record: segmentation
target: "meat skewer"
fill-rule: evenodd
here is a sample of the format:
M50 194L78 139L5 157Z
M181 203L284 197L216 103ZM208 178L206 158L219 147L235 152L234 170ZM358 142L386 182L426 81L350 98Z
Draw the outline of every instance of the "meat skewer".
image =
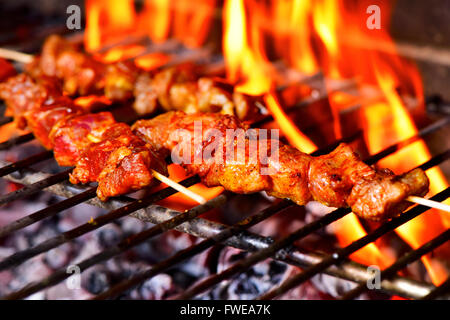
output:
M279 198L288 198L300 205L315 200L332 207L350 207L354 213L363 218L378 221L395 216L411 205L407 200L410 195L423 196L428 192L429 181L422 169L416 169L396 177L389 169L377 170L365 164L349 146L342 144L329 154L317 157L313 157L287 145L281 143L272 150L275 141L270 138L261 137L258 130L256 134L243 136L243 144L238 148L239 141L229 145L226 139L226 130L248 130L248 126L233 116L208 113L189 115L179 111L172 111L148 120L139 120L132 127L135 133L161 152L172 153L182 150L181 165L191 173L198 174L204 183L209 186L221 185L228 190L239 193L249 193L262 191ZM245 161L235 162L226 159L227 152L242 154ZM196 123L201 122L202 128L201 138L195 138L194 128ZM258 142L256 152L249 151L255 138ZM194 155L204 155L201 162L195 161ZM272 151L268 153L262 151L261 145Z
M189 63L150 72L139 69L133 62L127 61L105 64L97 60L92 56L80 50L77 46L57 35L52 35L45 41L40 55L35 57L17 52L5 50L2 55L7 58L14 58L26 63L26 72L36 78L44 76L57 77L61 81L64 91L70 95L103 94L112 101L122 101L134 98L134 108L138 114L149 114L160 108L167 111L172 110L180 110L187 113L204 112L218 112L237 115L241 119L248 119L261 112L254 98L235 91L233 86L219 78L203 77L199 76L195 67Z
M205 199L166 177L162 173L167 173L166 165L164 159L154 148L134 134L128 125L116 122L110 112L91 113L74 104L72 100L63 94L58 82L53 78L46 77L36 80L24 74L9 78L6 82L0 84L0 98L6 101L7 107L13 114L18 124L22 129L29 128L46 149L53 149L56 161L62 166L76 166L69 178L72 183L83 183L98 182L97 195L102 200L152 185L155 178L171 186L200 203L206 203Z

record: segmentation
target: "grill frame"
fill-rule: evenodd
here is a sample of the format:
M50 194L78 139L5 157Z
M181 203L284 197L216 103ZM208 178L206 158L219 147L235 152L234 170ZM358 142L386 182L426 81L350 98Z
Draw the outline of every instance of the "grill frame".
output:
M11 267L37 254L44 252L104 225L126 216L131 216L144 221L155 223L155 226L131 237L153 236L170 228L206 239L199 244L181 251L134 277L117 285L93 298L96 299L110 298L148 278L185 259L201 252L215 244L220 243L254 253L249 257L259 257L246 260L255 262L270 258L306 269L297 276L297 280L305 280L314 275L321 272L359 283L358 291L364 289L363 285L371 277L365 273L367 267L348 260L349 248L355 248L363 242L362 238L343 249L338 257L311 252L304 252L292 245L293 242L345 216L351 210L339 209L307 225L284 239L277 241L246 231L247 228L295 204L287 200L277 202L261 212L232 226L226 226L200 218L198 215L223 203L225 195L220 196L185 213L181 213L151 204L177 192L169 187L152 194L144 200L135 200L125 196L113 199L105 203L95 197L95 188L74 186L67 182L70 169L51 175L29 169L30 165L51 158L51 151L45 151L13 163L0 161L0 176L11 181L24 184L23 188L0 197L0 205L46 190L67 199L31 214L0 229L0 238L34 223L81 203L87 203L111 210L109 213L36 246L17 253L0 262L0 270ZM416 299L435 299L446 295L449 290L449 280L439 287L395 275L393 271L384 271L383 275L389 278L382 281L382 291ZM366 163L372 164L427 135L440 129L450 122L450 117L443 117L420 131L417 135L393 145L368 158ZM59 282L69 276L61 269L49 277L1 298L6 299L19 299ZM404 260L397 260L392 270L414 257L416 262L423 252L428 254L440 241L439 236L420 248L406 253ZM35 139L32 134L25 134L0 143L0 150L7 150ZM420 167L427 168L440 164L450 156L450 149L430 159ZM160 45L150 44L147 52L168 52L181 49L178 45ZM100 254L83 261L88 269L90 261L97 263L97 256L108 259L130 248L111 250L106 254ZM341 142L351 142L357 139L360 132L318 150L314 155L327 153ZM305 102L301 102L286 111L294 113L296 109L329 98L326 93ZM215 281L227 279L233 273L229 272L217 275L214 281L206 282L202 289L211 288ZM205 59L204 52L198 53L194 50L189 50L187 54L189 60ZM181 182L185 186L190 186L200 181L195 175ZM407 219L404 213L399 218L382 225L379 229L387 228L395 223ZM193 298L197 287L175 298ZM317 80L318 74L302 79L306 84ZM9 123L14 119L4 116L0 121L0 126ZM254 122L259 125L273 119L268 116ZM251 265L240 263L241 267L232 270L246 271ZM415 212L426 211L425 207L417 206L410 210ZM342 298L354 298L356 290L343 296ZM184 62L184 58L169 62L169 65ZM336 90L344 90L350 86L346 83ZM368 234L364 239L374 237L376 230ZM443 191L448 197L449 189ZM386 234L389 230L379 236Z

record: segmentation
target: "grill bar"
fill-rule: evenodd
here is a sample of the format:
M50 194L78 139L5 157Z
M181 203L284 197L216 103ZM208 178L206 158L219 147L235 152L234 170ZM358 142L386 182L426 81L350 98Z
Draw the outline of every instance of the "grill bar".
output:
M394 218L360 239L328 256L319 263L306 269L301 273L288 279L278 287L263 295L259 299L263 300L272 299L286 292L302 283L318 273L326 269L332 265L337 264L342 261L350 255L358 250L389 232L394 230L401 225L416 217L430 208L419 205L407 211L398 217ZM430 198L435 201L445 201L450 195L450 187Z
M404 268L409 264L417 260L424 255L430 252L444 243L450 240L450 228L448 230L426 243L417 249L416 250L412 250L404 255L400 258L393 264L389 267L381 271L380 278L383 279L391 277ZM348 300L357 298L361 294L368 289L366 285L361 284L341 297L342 300Z
M118 284L104 292L96 296L94 300L101 300L114 297L121 293L138 285L148 279L166 270L171 267L204 251L216 244L222 242L230 237L235 236L239 233L276 214L281 212L287 208L294 205L291 201L281 201L270 206L259 213L245 219L227 228L216 235L188 248L181 250L171 257L163 261L156 264L149 269L142 272L137 275Z
M147 230L131 236L123 240L116 245L105 250L77 264L81 271L83 271L96 264L109 259L155 236L173 228L210 210L226 202L226 197L222 195L211 200L204 204L182 213L172 210L176 216ZM38 282L31 283L21 290L8 295L1 299L12 300L21 299L47 287L54 285L70 276L64 267L57 270L46 278Z
M93 220L45 241L35 246L13 254L0 262L0 270L15 266L34 256L49 250L89 232L115 220L124 217L130 213L148 206L153 203L161 200L177 192L175 189L169 188L165 188L149 196L143 200L137 200L116 210L112 211ZM198 178L192 177L180 182L183 186L188 187L199 182Z
M294 242L308 235L317 230L326 226L350 213L352 211L348 208L340 208L308 224L280 240L274 243L269 247L259 251L248 257L242 260L220 273L210 277L202 281L193 287L176 297L175 299L189 299L215 285L221 281L226 279L249 268L255 264L275 254L280 251L279 255L286 255L289 249L282 249L290 246ZM434 162L434 157L421 166L423 170L426 170L430 163Z
M18 145L28 142L34 139L34 135L32 133L28 133L10 139L1 143L0 144L0 150L6 150Z

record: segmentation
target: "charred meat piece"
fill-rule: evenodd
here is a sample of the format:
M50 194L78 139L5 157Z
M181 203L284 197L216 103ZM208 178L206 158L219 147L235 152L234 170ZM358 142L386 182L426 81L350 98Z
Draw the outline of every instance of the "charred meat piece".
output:
M118 62L109 65L106 67L105 82L105 88L104 93L107 98L113 101L125 101L129 99L133 98L134 89L139 72L138 68L137 68L133 62Z
M115 120L110 112L100 112L102 113L93 114L89 113L72 117L67 117L57 123L51 130L49 137L53 145L54 153L55 158L60 165L65 166L73 166L86 148L92 143L100 140L102 133L115 123Z
M397 177L387 170L377 170L365 164L349 146L342 144L329 154L317 157L313 157L294 148L264 137L259 137L259 131L246 131L248 127L233 116L209 113L189 115L179 111L164 114L150 120L142 120L135 123L132 127L135 133L152 145L155 149L180 155L177 159L189 172L199 174L203 182L209 186L222 185L225 189L240 193L263 191L280 198L288 198L301 206L311 200L315 200L332 207L349 207L358 215L369 220L383 220L397 215L409 205L405 200L410 195L422 196L428 192L429 181L424 172L418 168ZM242 130L243 143L239 146L239 140L226 140L227 129ZM202 138L200 142L194 140L194 126L201 121L202 131ZM237 156L238 161L229 161L226 154L230 151ZM195 155L202 155L201 161L195 161ZM239 154L243 157L239 162Z

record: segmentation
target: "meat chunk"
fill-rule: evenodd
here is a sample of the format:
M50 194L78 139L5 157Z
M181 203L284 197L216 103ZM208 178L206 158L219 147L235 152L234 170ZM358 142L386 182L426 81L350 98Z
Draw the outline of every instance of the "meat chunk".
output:
M139 71L133 62L119 62L111 64L106 67L105 82L105 96L113 101L125 101L132 98Z
M409 205L405 200L410 195L424 195L428 190L429 180L422 170L417 169L396 177L388 170L377 170L361 161L359 157L348 145L342 144L331 153L317 157L313 157L294 148L260 135L259 129L250 134L246 125L233 116L207 113L190 115L180 112L170 112L149 120L138 121L133 127L134 132L144 139L156 149L172 153L189 172L198 174L208 186L220 185L229 190L241 193L264 191L273 196L290 199L296 203L302 205L313 199L332 207L351 207L353 212L364 218L375 220L387 219L398 214ZM232 129L234 133L241 131L237 136L243 139L239 147L239 139L227 140L227 129ZM242 154L241 161L229 161L226 156L230 153L234 155ZM201 138L196 141L194 130L201 123ZM197 155L202 155L199 161L195 161ZM251 146L256 138L258 143Z

